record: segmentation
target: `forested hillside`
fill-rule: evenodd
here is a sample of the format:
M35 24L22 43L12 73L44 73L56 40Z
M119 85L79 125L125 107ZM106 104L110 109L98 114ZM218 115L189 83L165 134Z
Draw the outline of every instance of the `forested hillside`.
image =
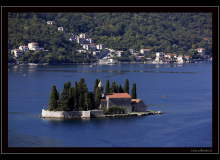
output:
M8 13L8 27L9 49L17 48L21 45L26 45L30 42L37 42L42 47L51 52L47 55L42 55L45 57L45 61L70 62L77 62L77 58L82 60L82 55L75 53L75 49L79 49L81 47L77 43L68 41L68 33L73 33L78 35L81 33L87 33L89 37L93 38L95 42L103 44L108 48L126 51L130 48L137 50L143 49L144 48L151 49L152 53L157 52L161 52L181 54L190 54L188 50L200 47L206 49L206 53L212 55L212 13L142 13L126 13L122 12L120 13ZM47 21L55 21L57 26L47 25ZM56 28L60 26L65 27L65 32L59 31ZM87 55L87 60L93 58Z

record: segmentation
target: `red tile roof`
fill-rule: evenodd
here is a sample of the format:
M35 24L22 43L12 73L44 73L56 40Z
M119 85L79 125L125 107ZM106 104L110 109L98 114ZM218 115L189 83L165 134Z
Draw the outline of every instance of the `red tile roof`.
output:
M111 98L131 98L131 96L127 93L105 93L106 97Z
M141 100L142 99L131 99L131 103L139 103Z

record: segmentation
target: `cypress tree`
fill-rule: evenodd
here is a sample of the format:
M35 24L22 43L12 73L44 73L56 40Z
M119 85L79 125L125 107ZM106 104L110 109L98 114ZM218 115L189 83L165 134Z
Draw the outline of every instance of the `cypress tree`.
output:
M98 110L100 103L101 105L101 93L99 88L97 86L96 90L96 94L95 99L96 107Z
M110 87L110 93L117 93L118 91L117 92L117 87L115 81L113 81Z
M109 89L110 84L109 86L109 80L107 78L105 85L105 93L110 93L110 87Z
M137 98L136 87L136 83L134 83L132 87L131 95L132 99L136 99Z
M124 89L124 93L128 93L129 95L129 82L127 78L125 81Z
M49 105L48 109L51 111L57 108L58 107L57 102L57 92L56 87L57 86L53 85L52 84L51 91L49 98Z
M96 95L96 89L98 86L99 80L97 78L94 83L93 92L94 95Z
M79 96L78 91L77 81L75 81L74 88L74 108L72 109L77 110L79 110L79 102L78 104L79 100Z
M89 93L87 91L85 94L85 98L86 110L89 110L89 107L91 103L91 98L90 100Z
M81 107L81 109L84 109L85 103L84 104L85 100L85 94L88 90L87 86L85 82L84 78L81 78L78 84L77 84L79 96L79 107Z
M120 83L119 89L119 93L124 93L124 90L121 84Z
M70 82L66 82L65 84L64 82L63 89L63 90L61 94L61 97L60 97L58 105L61 110L66 111L70 110L69 97L69 92L71 85L71 83Z
M69 90L69 105L71 112L73 110L74 106L74 87L71 87Z

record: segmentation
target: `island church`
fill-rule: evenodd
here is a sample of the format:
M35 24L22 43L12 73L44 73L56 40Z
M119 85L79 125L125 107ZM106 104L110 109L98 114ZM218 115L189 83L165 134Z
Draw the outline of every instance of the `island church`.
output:
M98 85L99 89L100 87L102 97L100 107L100 109L104 109L112 106L113 105L122 106L126 108L125 111L126 112L145 112L147 109L147 107L144 102L140 99L132 99L132 97L127 93L103 93L104 88L101 81L100 81Z

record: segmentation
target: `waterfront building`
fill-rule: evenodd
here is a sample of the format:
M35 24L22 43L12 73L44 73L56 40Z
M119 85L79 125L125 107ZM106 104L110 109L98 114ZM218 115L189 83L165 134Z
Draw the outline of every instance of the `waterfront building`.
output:
M113 105L122 106L126 108L125 111L126 112L130 112L134 111L141 112L145 112L147 109L147 107L144 102L140 99L132 99L132 97L127 93L105 93L103 98L101 100L100 108L103 109L105 109L112 106Z
M145 54L146 53L150 53L152 51L149 49L142 49L141 48L140 53Z
M23 56L23 51L19 49L13 49L12 51L11 49L11 53L12 55L14 52L14 57L19 58L22 54Z

